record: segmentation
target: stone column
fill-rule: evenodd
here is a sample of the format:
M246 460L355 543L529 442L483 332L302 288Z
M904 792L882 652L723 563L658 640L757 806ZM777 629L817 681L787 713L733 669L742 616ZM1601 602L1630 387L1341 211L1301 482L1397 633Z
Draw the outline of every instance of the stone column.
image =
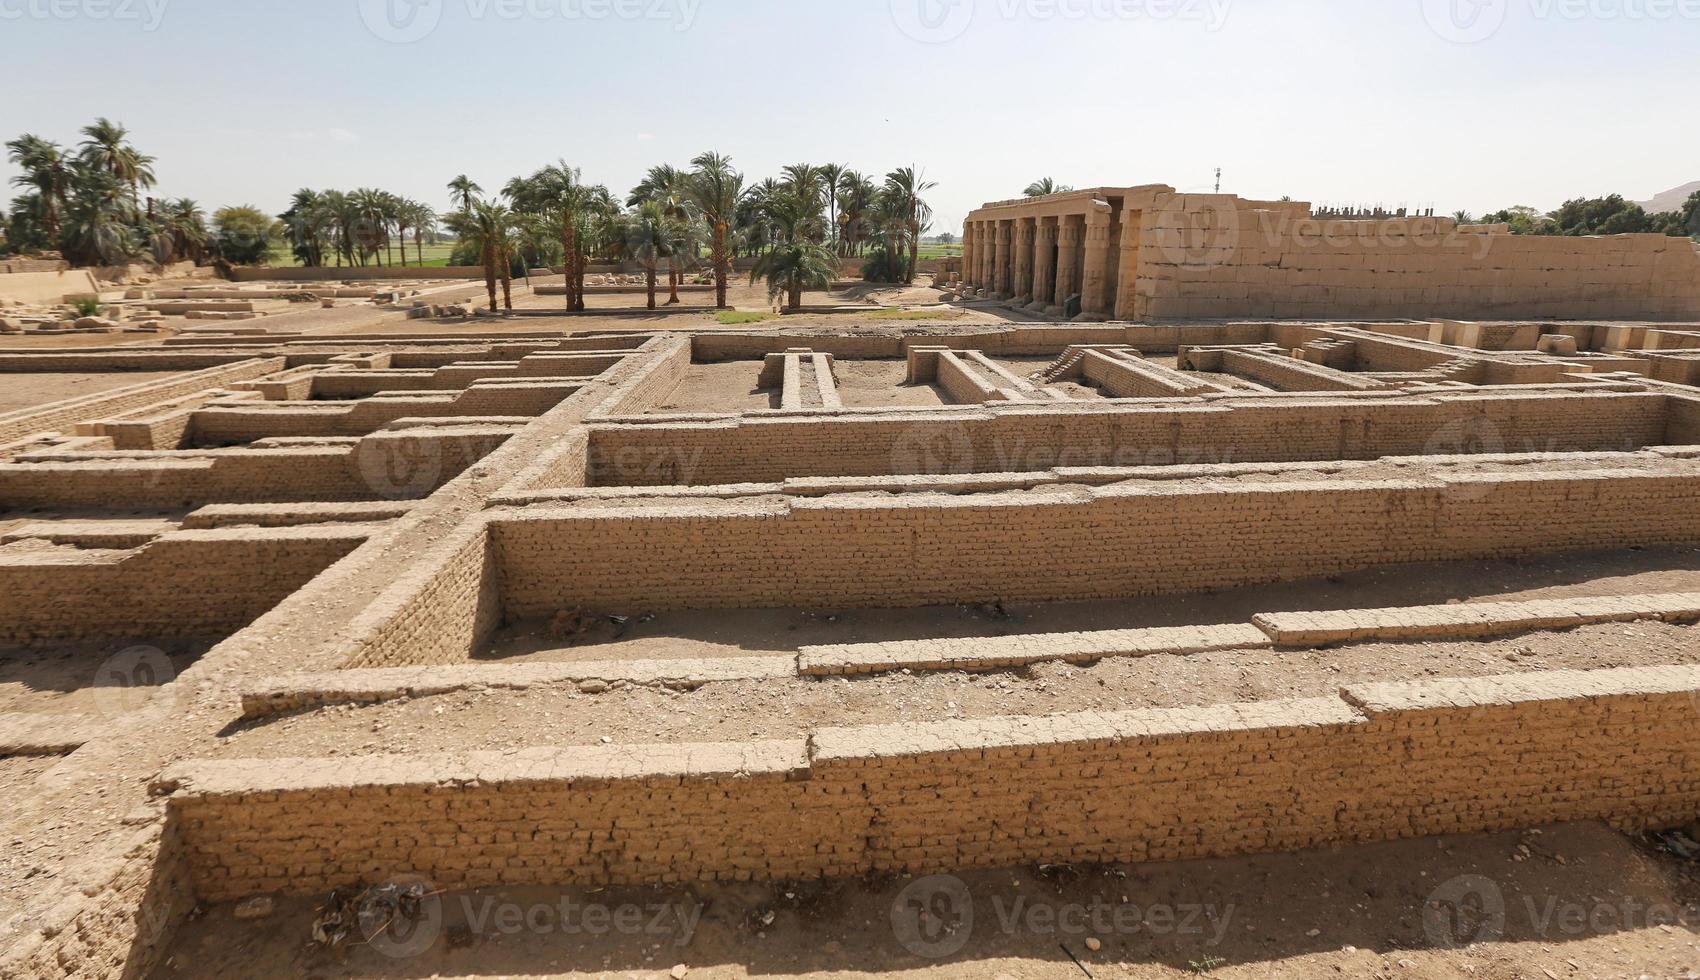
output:
M1011 263L1014 231L1013 222L1009 220L995 221L995 250L992 289L995 299L1008 299L1012 294Z
M977 285L981 296L991 293L994 280L993 272L996 246L996 231L994 223L982 220L979 224L978 240L979 244L977 251L978 256Z
M1137 313L1137 280L1139 269L1143 212L1139 210L1128 210L1123 212L1120 246L1118 259L1117 295L1111 299L1115 321L1135 320Z
M1014 301L1016 305L1024 305L1031 302L1034 277L1036 231L1036 218L1023 218L1016 221L1013 284Z
M1064 312L1064 305L1068 297L1080 291L1080 284L1076 272L1084 235L1084 227L1079 216L1067 215L1058 218L1058 253L1057 274L1051 306L1047 311L1050 315L1061 316Z
M1084 245L1085 257L1080 320L1103 320L1110 312L1110 299L1107 295L1107 274L1111 257L1110 240L1112 217L1107 209L1094 208L1087 213Z
M1036 233L1032 301L1028 307L1035 312L1041 312L1053 303L1056 273L1055 262L1055 249L1058 239L1058 218L1041 218L1038 222Z
M972 284L973 265L974 259L974 223L970 221L964 223L962 237L962 251L960 280L962 291L968 289Z

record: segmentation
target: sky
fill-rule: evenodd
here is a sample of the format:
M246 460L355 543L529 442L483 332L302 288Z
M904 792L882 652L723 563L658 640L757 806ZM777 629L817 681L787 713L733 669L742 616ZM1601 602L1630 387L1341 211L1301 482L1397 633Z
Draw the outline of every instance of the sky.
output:
M1081 187L1165 183L1186 191L1222 190L1248 197L1482 212L1525 203L1545 210L1571 197L1619 193L1636 200L1700 178L1700 129L1693 120L1700 0L0 0L7 81L0 103L0 141L27 132L69 144L98 115L127 125L139 150L157 157L158 195L282 211L294 189L375 186L448 209L447 181L464 172L488 189L562 158L623 195L655 163L685 164L704 149L728 154L753 183L794 162L838 162L874 175L911 164L934 182L935 231L958 231L964 215L984 202L1014 197L1040 176Z

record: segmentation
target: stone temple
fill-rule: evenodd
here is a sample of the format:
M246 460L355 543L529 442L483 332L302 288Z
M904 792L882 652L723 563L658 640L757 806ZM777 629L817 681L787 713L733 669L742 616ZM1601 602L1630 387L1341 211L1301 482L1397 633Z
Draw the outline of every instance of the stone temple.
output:
M1700 256L1690 240L1650 234L1592 238L1513 236L1504 225L1462 225L1443 217L1349 220L1315 218L1308 203L1256 201L1220 194L1182 194L1165 185L1099 188L988 204L968 215L964 229L963 279L968 296L992 296L1046 315L1092 320L1151 320L1172 318L1445 317L1466 319L1614 317L1656 321L1700 318Z

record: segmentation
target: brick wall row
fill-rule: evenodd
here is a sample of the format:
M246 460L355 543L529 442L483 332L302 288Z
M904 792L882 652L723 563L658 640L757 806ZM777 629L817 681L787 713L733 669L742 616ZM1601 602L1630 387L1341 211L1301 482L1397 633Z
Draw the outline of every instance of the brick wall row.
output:
M507 615L533 619L578 606L611 611L666 608L859 606L894 607L1000 600L1067 601L1184 592L1313 577L1388 564L1510 557L1584 549L1700 543L1700 471L1683 463L1665 471L1601 470L1577 473L1449 474L1414 480L1152 484L957 496L851 497L709 500L635 506L596 506L497 513L491 523Z
M78 423L130 412L152 405L195 394L233 382L250 380L282 370L285 362L278 358L264 358L204 369L173 378L156 380L86 397L67 400L37 409L29 409L0 417L0 445L39 433L53 431L68 431Z
M593 486L706 485L779 481L789 477L1028 471L1059 466L1125 466L1177 462L1231 462L1331 460L1472 452L1631 449L1665 442L1665 395L1645 393L1566 394L1534 393L1488 397L1473 394L1352 398L1274 398L1237 402L1231 407L1206 400L1074 410L989 406L979 411L839 416L828 418L744 418L722 422L590 427L590 460Z
M1188 708L821 730L806 741L660 746L617 745L365 760L246 760L185 763L162 776L200 897L217 901L270 892L306 895L398 874L420 874L447 888L527 884L627 884L702 879L777 879L883 871L918 873L1034 862L1071 863L1190 859L1596 819L1632 828L1690 820L1700 803L1700 727L1693 722L1700 667L1668 667L1347 687L1341 697Z
M173 510L222 503L279 503L422 499L503 444L516 431L510 427L471 426L445 429L421 428L376 433L353 443L177 453L65 453L34 462L0 464L0 508L102 509L121 499L129 507Z
M351 524L328 527L176 531L132 551L25 552L0 558L0 643L30 644L77 641L136 640L218 637L240 629L364 542L372 527Z

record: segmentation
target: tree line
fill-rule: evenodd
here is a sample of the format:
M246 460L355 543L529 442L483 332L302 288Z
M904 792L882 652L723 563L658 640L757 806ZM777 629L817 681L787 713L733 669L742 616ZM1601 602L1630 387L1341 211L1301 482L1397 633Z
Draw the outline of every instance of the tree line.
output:
M459 241L453 263L482 266L492 309L496 307L498 286L511 310L511 280L526 268L561 267L566 271L568 310L584 310L586 268L593 262L639 262L645 271L648 309L656 309L662 263L667 266L668 304L679 303L678 287L706 250L708 276L714 284L717 308L724 308L734 260L745 255L756 258L750 281L766 281L770 297L796 309L804 289L827 287L843 258L864 257L863 276L872 281L913 283L921 236L931 225L932 213L923 196L935 187L910 167L890 171L881 183L845 166L800 164L784 168L783 175L750 185L726 155L710 151L693 158L689 166L655 165L622 200L602 184L585 183L580 170L563 161L512 179L493 195L463 174L446 185L457 209L442 219Z
M1575 236L1649 233L1700 239L1700 192L1695 192L1678 210L1666 212L1648 212L1642 206L1617 195L1595 198L1580 198L1569 200L1550 213L1542 214L1532 207L1516 206L1481 216L1479 223L1508 223L1513 234ZM1468 220L1469 214L1459 214L1460 218Z

